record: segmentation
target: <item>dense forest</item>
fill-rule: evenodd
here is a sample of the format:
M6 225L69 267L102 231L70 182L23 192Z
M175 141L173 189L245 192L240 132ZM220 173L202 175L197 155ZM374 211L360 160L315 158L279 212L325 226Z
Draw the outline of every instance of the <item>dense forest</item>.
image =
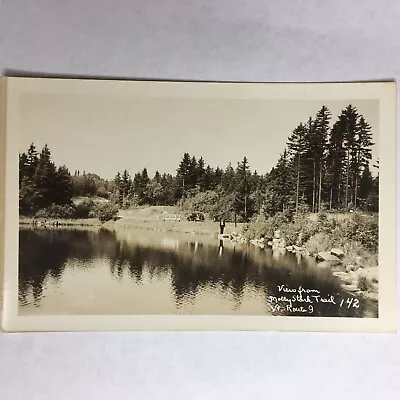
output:
M72 175L66 166L56 166L51 157L51 152L46 144L39 153L34 144L19 156L19 207L21 215L47 215L43 210L50 210L61 217L88 217L95 205L89 200L78 208L73 198L103 198L108 200L101 211L98 205L93 215L98 216L108 207L112 209L107 218L115 215L117 208L129 208L142 205L178 205L185 209L207 212L210 217L245 222L258 215L271 216L279 212L296 213L357 209L378 211L379 173L374 178L370 170L379 164L371 165L372 134L370 125L354 106L349 105L341 113L332 124L331 114L327 107L322 106L315 116L299 124L288 137L287 144L280 155L277 163L269 173L261 174L252 170L246 155L234 166L230 164L224 168L208 166L203 158L185 153L178 164L175 175L157 172L151 178L146 168L130 176L128 169L117 173L114 180L108 181L92 173L75 171Z

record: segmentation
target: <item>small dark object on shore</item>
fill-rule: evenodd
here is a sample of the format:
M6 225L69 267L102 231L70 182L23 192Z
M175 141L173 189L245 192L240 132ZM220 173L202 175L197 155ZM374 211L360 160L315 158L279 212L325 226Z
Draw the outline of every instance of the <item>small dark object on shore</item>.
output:
M203 222L204 220L204 216L203 214L199 212L194 212L196 213L191 213L187 218L188 222L189 221Z

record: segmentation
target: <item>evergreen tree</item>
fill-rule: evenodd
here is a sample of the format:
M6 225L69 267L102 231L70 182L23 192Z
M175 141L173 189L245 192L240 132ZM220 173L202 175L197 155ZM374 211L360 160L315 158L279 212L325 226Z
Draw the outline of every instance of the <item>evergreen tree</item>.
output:
M355 146L354 154L352 162L352 172L354 175L354 206L357 207L357 198L359 182L361 172L367 168L372 157L372 152L371 148L373 144L372 141L372 137L371 128L362 115L360 115L357 126L357 136L355 142Z
M248 162L246 155L242 161L243 162L238 163L236 170L235 179L234 179L236 191L236 198L235 205L236 213L241 217L242 221L247 222L249 217L252 213L252 206L250 197L251 191L251 174Z
M269 214L273 214L279 211L282 212L290 208L293 197L293 180L291 162L288 151L285 147L285 151L281 154L276 166L273 168L268 176L267 181L268 190L266 194L267 201L266 208L266 212Z
M344 123L344 146L346 154L345 175L345 193L344 204L345 208L349 207L349 206L354 204L352 196L354 192L352 189L354 188L354 163L352 169L352 162L357 156L357 137L356 137L358 128L357 125L357 121L359 116L356 108L350 105L342 112Z
M362 200L363 204L365 204L367 199L373 188L374 184L373 178L368 165L366 165L363 170L360 180L359 185L359 190L358 194L360 199Z
M59 167L56 174L55 179L55 184L52 189L54 192L53 203L62 205L69 204L72 202L73 189L72 178L68 169L65 165Z
M203 157L200 157L200 158L197 163L196 170L196 181L200 191L205 191L205 167L205 163Z
M177 177L176 175L178 185L177 188L177 197L181 198L185 197L187 191L190 187L192 160L189 153L184 153L183 157L178 167L177 172Z
M51 153L46 143L42 150L39 157L33 178L34 184L38 192L37 200L37 204L39 208L44 208L49 206L55 201L54 191L56 180L56 169L55 165L51 160Z
M237 181L235 174L235 171L231 164L230 162L221 176L221 181L222 187L226 193L230 193L234 192ZM247 164L247 160L246 158L246 162Z
M306 142L307 134L307 130L306 126L301 122L289 138L287 144L290 155L293 159L294 163L294 167L296 178L295 213L298 214L299 200L301 192L304 192L304 186L301 182L303 175L303 157L306 151L307 147L307 140Z
M114 183L115 193L117 201L119 207L122 207L123 205L123 196L122 181L120 172L118 172L114 179Z
M312 141L315 161L316 163L316 169L318 176L318 189L317 187L318 200L316 200L316 212L321 210L323 190L323 178L325 167L325 161L327 146L327 142L329 129L329 125L331 117L331 113L326 106L322 106L322 108L318 112L316 116L315 121L314 140Z
M344 186L343 179L345 171L346 151L344 147L345 123L344 115L342 114L332 127L329 138L329 144L327 152L327 178L329 189L329 209L340 207L342 203Z

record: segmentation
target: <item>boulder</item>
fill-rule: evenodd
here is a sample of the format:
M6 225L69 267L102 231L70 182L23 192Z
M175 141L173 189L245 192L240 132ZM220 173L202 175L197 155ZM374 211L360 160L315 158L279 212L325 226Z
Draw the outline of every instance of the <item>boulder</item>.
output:
M345 268L346 270L346 272L356 271L358 269L357 266L356 266L352 264L347 264Z
M342 262L337 256L333 255L329 252L321 252L316 255L316 260L319 262L324 262L329 264L330 265L334 265L341 264Z
M361 269L363 275L365 275L367 279L371 281L372 283L376 283L379 282L379 271L378 267L369 267L367 268Z
M330 253L335 256L339 258L339 259L343 259L345 255L344 251L339 248L333 248Z
M343 285L343 288L347 291L351 292L355 292L358 291L358 287L356 285L352 284L347 284Z
M279 239L280 239L280 230L275 230L274 234L274 238Z

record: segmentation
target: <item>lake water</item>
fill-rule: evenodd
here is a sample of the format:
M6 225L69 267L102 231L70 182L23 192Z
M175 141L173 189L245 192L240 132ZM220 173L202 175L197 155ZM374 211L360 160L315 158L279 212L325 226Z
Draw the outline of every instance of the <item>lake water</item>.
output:
M215 314L321 316L377 317L377 307L342 290L339 281L329 268L321 268L314 262L288 253L284 255L250 245L243 245L202 235L184 234L146 230L127 230L37 229L21 228L19 254L19 311L21 315L53 315L68 314L72 315L115 314L123 315L142 314ZM311 302L306 302L306 292L301 295L301 303L288 301L297 294L299 288L314 290ZM286 289L298 290L294 293L283 292Z

